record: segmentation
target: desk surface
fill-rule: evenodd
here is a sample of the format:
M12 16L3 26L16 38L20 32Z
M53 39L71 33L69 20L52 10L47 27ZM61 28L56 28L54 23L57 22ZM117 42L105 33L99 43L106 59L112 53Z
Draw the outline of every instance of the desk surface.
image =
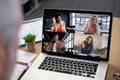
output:
M116 80L112 78L113 73L120 72L120 61L119 63L120 59L119 56L120 58L120 45L116 45L120 42L120 18L114 18L113 21L112 32L111 45L110 56L108 70L106 76L106 80ZM41 48L41 43L37 43L36 46L36 54L38 54L42 51L40 50ZM24 48L20 48L23 50L25 50L25 47L22 47Z

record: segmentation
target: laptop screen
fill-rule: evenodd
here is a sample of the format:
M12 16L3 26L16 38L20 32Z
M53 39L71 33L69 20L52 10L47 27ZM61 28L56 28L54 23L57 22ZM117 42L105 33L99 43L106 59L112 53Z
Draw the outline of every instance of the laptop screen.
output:
M46 9L44 10L43 27L43 31L42 46L42 50L43 52L47 52L49 54L59 55L63 55L64 56L69 55L73 57L78 57L96 59L101 59L108 60L109 55L110 41L111 30L112 14L108 12L102 12L84 11L80 11L60 10Z

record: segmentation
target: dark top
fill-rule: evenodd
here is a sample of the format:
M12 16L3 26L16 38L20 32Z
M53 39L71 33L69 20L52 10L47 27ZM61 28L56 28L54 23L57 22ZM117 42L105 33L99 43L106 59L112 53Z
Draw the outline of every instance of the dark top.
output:
M85 54L89 54L93 52L94 50L93 44L90 44L90 47L87 51L86 49L81 47L81 52Z

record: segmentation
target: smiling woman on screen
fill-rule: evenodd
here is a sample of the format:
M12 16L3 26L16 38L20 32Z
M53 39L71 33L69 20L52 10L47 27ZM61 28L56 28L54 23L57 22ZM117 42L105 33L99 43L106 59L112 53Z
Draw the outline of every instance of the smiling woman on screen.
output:
M87 24L84 32L85 34L98 35L99 37L100 33L100 25L98 24L98 20L97 16L92 16L90 20Z
M55 16L54 18L53 16L53 25L51 26L51 30L57 32L66 32L65 26L65 22L61 19L63 18L61 14L59 13L58 12Z

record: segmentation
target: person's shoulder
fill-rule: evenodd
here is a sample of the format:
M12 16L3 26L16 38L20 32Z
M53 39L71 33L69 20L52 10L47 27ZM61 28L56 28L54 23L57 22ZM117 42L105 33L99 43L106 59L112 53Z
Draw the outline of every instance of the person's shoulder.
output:
M90 46L93 46L95 44L91 43Z
M97 27L101 27L100 26L97 22L96 25Z

